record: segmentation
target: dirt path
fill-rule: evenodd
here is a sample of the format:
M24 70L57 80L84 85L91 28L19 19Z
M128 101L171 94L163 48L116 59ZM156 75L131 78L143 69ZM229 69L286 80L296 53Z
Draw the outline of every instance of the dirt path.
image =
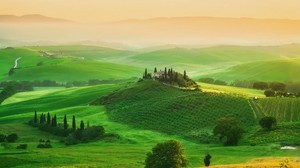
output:
M14 67L12 68L17 68L18 66L18 61L23 57L20 57L16 59L14 63Z

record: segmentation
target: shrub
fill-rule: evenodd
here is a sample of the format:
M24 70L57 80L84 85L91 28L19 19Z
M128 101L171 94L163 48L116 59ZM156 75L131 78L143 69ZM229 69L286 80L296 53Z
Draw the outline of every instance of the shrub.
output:
M154 168L152 167L159 168L177 168L186 167L187 165L187 161L185 157L184 156L184 150L182 145L179 141L175 140L171 140L162 143L158 143L154 148L153 146L152 152L147 153L147 156L145 162L145 168Z
M244 131L243 130L240 125L240 123L236 118L232 117L226 117L219 119L219 120L213 131L214 134L220 136L220 140L223 140L225 146L234 146L238 144L238 142L241 138Z
M52 148L52 145L50 144L45 144L47 143L43 144L40 144L36 147L39 148Z
M17 149L27 149L28 145L26 144L21 144L17 146Z
M6 139L6 135L2 134L0 134L0 142L4 142Z
M267 91L266 89L264 93L266 97L271 97L275 96L275 91L268 89Z
M77 140L74 134L75 133L72 133L68 135L65 142L66 145L74 145L79 143L78 138Z
M97 138L102 138L104 136L105 132L104 127L100 126L93 126L88 128L87 127L84 131L83 129L82 136L82 141L87 142L91 140L93 140Z
M273 127L272 126L276 125L276 118L268 116L266 117L264 117L260 119L259 123L262 128L269 130Z
M9 135L6 137L6 138L8 142L14 142L18 139L18 135L14 133Z

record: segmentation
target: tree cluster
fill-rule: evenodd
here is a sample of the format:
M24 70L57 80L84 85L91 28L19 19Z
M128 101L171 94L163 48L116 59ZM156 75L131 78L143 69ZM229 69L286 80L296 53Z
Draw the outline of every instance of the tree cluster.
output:
M69 126L67 118L67 115L64 115L63 122L59 124L57 118L56 113L52 118L51 115L49 112L47 114L41 113L39 117L38 116L36 111L35 110L33 118L29 123L33 126L37 127L42 130L45 131L49 132L55 135L62 136L68 136L68 134L76 130L76 119L74 115L72 118L72 126L70 129ZM80 125L84 125L84 123L82 120Z
M213 130L214 135L218 135L221 141L223 142L225 146L236 146L241 138L243 133L244 132L239 120L234 117L223 117L218 120L217 124Z
M6 99L8 98L17 92L15 87L14 86L10 86L11 85L4 87L4 88L0 93L0 104Z
M102 138L104 137L105 131L104 127L102 126L94 126L90 127L88 122L86 127L85 124L83 120L80 121L79 129L76 124L76 118L73 114L72 118L72 122L71 127L69 127L67 115L64 115L62 123L58 123L56 115L56 113L52 118L50 113L48 112L47 114L41 113L39 117L38 116L36 110L34 113L33 119L29 122L32 126L37 127L42 130L53 134L59 136L67 137L66 140L66 144L69 145L75 144L83 142L87 142ZM45 144L40 142L40 146L48 146L47 141Z
M212 78L201 78L197 80L200 82L212 84L219 85L226 85L224 86L229 85L224 81L220 80L216 80Z
M185 70L184 70L183 74L180 73L173 70L172 68L168 69L165 67L166 68L162 71L161 69L159 72L155 66L153 76L152 74L148 72L147 68L146 68L144 73L143 74L143 79L151 79L158 80L158 81L172 85L176 85L180 87L197 87L197 84L193 80L189 78Z
M15 133L13 133L8 135L0 134L0 142L5 142L6 141L10 143L11 143L15 142L18 138L18 135Z
M259 121L260 126L265 129L267 130L271 130L272 127L276 125L277 121L276 122L276 118L270 116L266 116L266 117L261 118Z
M47 140L40 139L39 144L38 143L37 148L52 148L51 141L49 139Z
M84 126L83 122L82 121L80 128L79 128L73 132L69 134L66 140L66 145L72 145L80 143L84 143L96 140L103 138L105 134L105 130L103 126L92 126L85 129Z
M187 167L188 162L184 155L184 149L182 145L179 141L175 140L170 140L162 143L158 143L155 147L152 148L152 152L147 153L147 156L145 160L145 168L178 168Z

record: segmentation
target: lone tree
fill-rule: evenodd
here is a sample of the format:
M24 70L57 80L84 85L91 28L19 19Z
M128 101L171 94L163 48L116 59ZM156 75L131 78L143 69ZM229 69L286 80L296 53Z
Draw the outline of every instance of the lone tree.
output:
M223 141L224 145L229 146L236 146L241 138L244 131L240 125L240 122L234 117L224 117L220 119L219 119L217 124L214 129L213 132L215 135L219 135L220 140Z
M51 121L51 117L49 111L47 114L47 122L46 120L47 125L50 125Z
M152 148L152 152L147 153L147 156L145 162L145 168L154 168L152 167L159 168L177 168L186 167L188 162L184 155L184 150L182 145L179 141L175 140L170 140L162 143L158 143L155 147Z
M75 130L76 130L76 120L74 115L73 114L72 125L72 129Z
M37 118L37 114L36 110L35 110L33 122L35 124L37 124L38 120Z
M265 129L267 130L271 130L272 127L277 124L276 118L268 116L261 118L259 122L260 126Z
M64 117L63 123L65 131L68 127L66 114Z
M184 69L184 73L183 77L186 81L187 77L186 72Z
M84 124L83 120L81 120L80 125L80 129L83 130L84 130L85 125Z

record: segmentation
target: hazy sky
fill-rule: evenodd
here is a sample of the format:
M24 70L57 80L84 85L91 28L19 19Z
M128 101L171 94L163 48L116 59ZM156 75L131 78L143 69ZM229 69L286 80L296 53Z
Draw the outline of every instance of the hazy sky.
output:
M111 21L136 18L141 19L157 17L191 16L211 16L234 17L270 18L279 18L300 19L300 0L0 0L0 14L12 14L16 15L33 14L40 14L48 16L69 19L82 22L94 22Z

